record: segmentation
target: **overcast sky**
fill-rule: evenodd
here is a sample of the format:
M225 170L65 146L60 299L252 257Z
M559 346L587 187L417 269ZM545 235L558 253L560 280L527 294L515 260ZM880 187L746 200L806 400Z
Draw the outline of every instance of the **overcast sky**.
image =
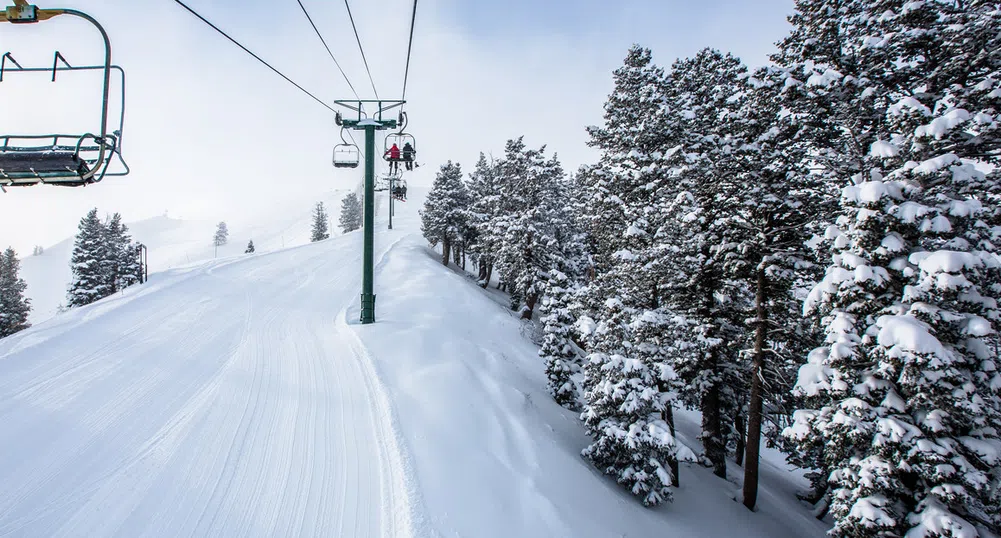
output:
M340 138L332 114L207 27L171 0L60 0L60 7L75 7L98 17L112 38L115 62L126 68L128 97L123 148L133 174L77 190L43 186L0 193L0 249L12 244L24 256L34 244L49 245L74 234L80 217L91 207L120 212L128 222L166 213L173 217L238 222L253 218L288 191L307 192L356 185L362 170L333 170L330 149ZM633 42L650 47L661 66L708 46L735 53L752 66L764 64L775 43L786 33L793 0L559 0L420 0L407 93L410 132L416 136L421 167L410 181L429 182L440 163L452 158L469 170L480 151L500 153L505 140L523 134L530 146L548 145L571 171L595 157L586 144L585 126L601 122L602 104L611 88L611 75ZM327 103L353 97L294 0L185 0L191 6ZM96 131L101 88L96 77L62 74L54 85L45 77L9 76L0 85L0 134ZM351 5L380 98L400 98L411 8L411 0L352 0ZM83 21L63 16L38 25L0 25L0 54L9 50L22 65L50 65L53 51L58 50L75 66L102 60L99 34ZM342 0L302 0L363 99L373 95Z

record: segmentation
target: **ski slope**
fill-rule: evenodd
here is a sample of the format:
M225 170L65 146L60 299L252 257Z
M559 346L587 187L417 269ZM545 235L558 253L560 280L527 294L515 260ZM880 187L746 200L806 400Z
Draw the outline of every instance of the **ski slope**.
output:
M316 202L322 201L332 217L331 235L339 235L339 230L335 225L342 198L352 191L346 188L324 192L306 191L283 195L282 200L274 202L272 213L220 216L228 225L230 236L228 244L215 248L212 243L218 222L173 218L166 215L127 224L133 239L147 246L151 273L223 257L241 255L250 240L254 241L257 252L268 252L309 243L312 222L311 213ZM31 323L37 323L52 317L66 300L66 291L72 280L70 261L75 239L71 237L46 248L42 255L32 256L22 253L21 275L27 283L26 295L32 300Z
M588 441L574 415L556 405L546 393L543 366L536 349L522 334L522 323L464 275L440 265L418 234L417 199L400 206L396 231L385 231L383 217L376 236L377 324L357 325L362 234L353 233L317 243L262 254L234 256L156 273L149 282L89 306L60 314L0 343L0 536L161 536L484 537L733 536L822 536L826 529L789 495L799 479L780 464L764 462L760 511L751 514L731 498L738 485L714 478L706 469L685 467L675 503L648 510L578 456ZM681 416L681 430L697 431L697 417Z

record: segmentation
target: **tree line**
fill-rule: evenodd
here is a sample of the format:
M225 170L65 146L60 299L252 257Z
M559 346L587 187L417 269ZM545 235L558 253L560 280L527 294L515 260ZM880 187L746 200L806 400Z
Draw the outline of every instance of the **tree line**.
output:
M468 254L485 287L495 272L526 319L538 308L549 389L559 403L578 411L592 442L581 454L648 505L670 501L682 460L697 459L725 479L728 457L743 467L742 503L754 509L762 443L782 449L792 463L809 470L812 489L801 495L834 520L833 536L982 536L1001 531L1001 377L997 356L1001 267L996 246L1001 236L1001 10L996 2L797 0L790 33L779 43L769 65L752 71L734 56L710 48L661 68L644 47L634 46L613 75L615 86L605 105L604 123L587 129L600 158L568 178L555 159L512 139L499 160L482 156L467 180L457 163L442 165L422 212L422 231L433 245L442 245L443 261L464 264ZM696 456L676 438L674 412L681 408L701 411L703 452Z

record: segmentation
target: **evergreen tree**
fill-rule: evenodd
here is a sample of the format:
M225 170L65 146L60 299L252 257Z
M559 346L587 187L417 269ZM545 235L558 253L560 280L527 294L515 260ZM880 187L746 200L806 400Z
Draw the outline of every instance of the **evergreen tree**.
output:
M313 220L311 234L311 242L315 242L327 239L329 238L329 217L325 210L323 202L318 202L314 208L313 215Z
M217 230L215 233L213 241L214 246L218 247L227 244L229 235L228 228L225 222L220 222L217 226Z
M572 284L565 274L555 269L551 272L540 307L541 316L540 321L543 327L544 339L539 354L545 359L549 391L560 405L576 411L579 407L578 392L572 377L581 371L581 363L571 337L574 320L570 311L570 302L573 296L573 290L569 288Z
M572 227L572 220L565 209L568 202L566 179L557 156L545 160L545 147L535 150L527 149L521 137L507 142L504 160L500 163L498 172L501 183L500 194L504 203L491 225L491 232L499 241L496 260L497 267L511 294L511 308L520 311L523 318L530 319L545 285L545 280L551 269L558 268L563 257L559 232Z
M499 239L491 231L490 223L499 216L500 195L495 162L488 161L485 155L481 153L474 170L469 176L468 188L471 199L471 206L468 220L470 240L469 250L478 266L478 282L481 287L487 287L491 279L496 261Z
M9 247L0 255L0 339L30 327L28 317L30 310L30 300L23 295L27 287L24 280L19 277L20 262L13 248Z
M461 243L461 233L467 226L468 219L469 195L464 182L460 165L450 161L441 166L426 200L423 208L420 212L422 233L432 246L442 245L442 264L447 265L450 259L452 246Z
M986 176L962 158L980 156L989 137L980 137L980 125L993 126L995 119L975 121L969 110L956 106L988 93L968 87L968 75L983 76L998 63L967 47L997 39L995 30L981 31L982 3L845 2L852 7L841 20L841 47L854 52L860 76L828 75L816 80L818 86L838 87L842 109L855 112L842 124L861 165L842 194L842 215L834 231L834 256L823 281L812 292L806 308L819 316L829 344L812 352L796 386L807 404L786 434L806 450L821 442L823 464L830 472L835 536L879 535L978 536L977 526L998 528L999 459L984 453L986 446L998 447L999 417L997 358L988 341L996 333L998 268L989 211L969 195L997 192Z
M246 246L245 253L248 254L253 253L255 252L255 248L252 238L248 243L247 248Z
M102 262L103 270L108 279L107 283L111 294L116 292L139 282L141 269L137 245L133 242L129 234L127 225L121 222L121 217L119 213L114 213L111 217L107 218L103 229L106 255L107 256Z
M678 457L681 447L675 440L673 412L679 386L675 370L666 359L671 344L666 331L672 319L664 304L663 256L654 240L665 216L656 203L673 178L669 162L673 133L665 124L665 76L662 69L652 64L649 50L634 46L626 56L625 65L614 72L615 88L606 105L605 126L589 128L593 144L603 151L598 165L586 169L581 179L589 193L586 205L597 274L578 298L588 305L582 308L595 322L595 330L588 336L589 352L584 370L585 407L582 415L588 433L595 440L582 454L650 505L671 499L670 486L678 484Z
M106 268L105 260L109 259L109 254L105 238L104 226L98 216L97 208L93 208L80 222L71 257L71 267L73 274L73 280L68 291L67 304L69 308L86 305L107 296L112 293Z
M339 223L343 233L347 233L361 228L362 224L362 211L361 204L356 193L352 192L343 198Z

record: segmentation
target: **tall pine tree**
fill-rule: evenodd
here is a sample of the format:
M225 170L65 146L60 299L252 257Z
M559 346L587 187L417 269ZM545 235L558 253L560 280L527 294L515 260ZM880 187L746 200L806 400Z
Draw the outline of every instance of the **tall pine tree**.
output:
M67 304L70 308L89 304L111 294L112 290L109 281L106 262L109 258L104 226L98 216L98 211L94 207L80 222L70 262L73 275L73 280L68 291Z
M362 211L361 204L356 193L352 192L344 197L342 200L340 217L339 218L339 224L343 233L347 233L361 228L362 224Z
M329 218L324 207L323 202L318 202L314 207L313 216L313 220L311 232L311 242L315 242L327 239L329 238Z
M30 300L23 295L27 287L24 280L19 277L20 262L13 248L9 247L0 255L0 339L30 327L28 316L30 312Z
M451 256L453 247L461 242L461 234L467 226L468 218L469 197L459 163L448 162L441 166L423 207L420 212L422 233L432 246L442 245L442 264L447 265Z

